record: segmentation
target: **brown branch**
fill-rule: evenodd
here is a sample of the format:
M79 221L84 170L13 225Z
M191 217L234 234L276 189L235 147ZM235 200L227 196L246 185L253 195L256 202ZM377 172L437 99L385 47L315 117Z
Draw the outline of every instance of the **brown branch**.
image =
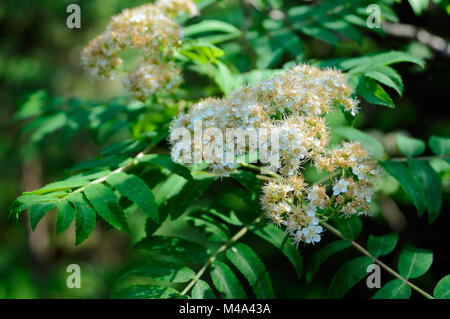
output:
M385 21L383 24L383 29L388 35L398 37L413 39L418 41L423 44L444 55L447 57L450 57L450 43L441 37L433 34L422 28L417 27L413 25L397 23L393 23Z

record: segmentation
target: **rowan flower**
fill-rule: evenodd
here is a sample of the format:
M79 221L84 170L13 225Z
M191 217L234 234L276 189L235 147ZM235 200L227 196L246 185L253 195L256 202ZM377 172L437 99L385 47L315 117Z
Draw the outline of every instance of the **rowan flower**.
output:
M105 31L89 43L83 50L81 54L81 62L84 69L92 79L113 79L115 70L119 68L123 62L120 55L124 50L135 50L141 53L142 57L141 63L127 75L123 83L130 93L139 100L144 100L147 96L155 93L160 90L174 90L181 81L180 71L170 60L175 49L181 45L181 39L183 35L182 27L173 19L180 14L194 15L199 13L192 0L161 0L154 4L146 4L130 9L126 9L112 18Z
M308 244L312 243L319 242L321 238L320 235L323 231L323 229L321 226L317 226L311 225L307 227L302 229L302 232L304 236L304 241Z
M347 187L350 183L350 182L344 179L339 179L333 186L333 195L339 195L340 193L344 193L347 191Z
M178 87L181 82L181 71L173 62L165 63L153 63L149 61L145 61L136 67L127 77L123 79L123 85L131 94L135 98L141 101L145 101L146 97L155 93L160 90L164 90L168 92L174 91Z
M283 229L297 245L301 242L313 244L320 241L323 229L319 224L337 211L345 216L366 214L370 211L368 205L372 196L377 169L370 163L368 154L359 143L344 142L340 147L329 149L329 132L324 116L334 105L342 105L345 110L355 114L357 110L357 101L351 97L352 91L341 72L330 69L322 70L306 65L297 65L287 71L267 80L243 88L233 93L229 97L204 99L193 106L187 113L179 115L172 123L170 133L170 141L172 145L172 160L177 161L184 161L187 155L178 151L189 148L188 155L199 161L206 161L210 170L214 173L221 176L229 175L236 167L236 158L257 149L260 163L280 174L282 178L273 179L264 185L261 203L270 221ZM331 184L308 185L302 174L303 167L309 163L319 170L324 170L329 174ZM336 173L343 176L334 180L330 177ZM210 157L212 149L219 152ZM274 156L279 160L276 164L272 162ZM262 157L265 150L270 156ZM184 140L186 134L189 138L189 143ZM230 154L231 162L225 160ZM214 131L205 136L205 131ZM192 147L186 147L190 143Z
M186 14L190 16L194 16L199 14L198 10L193 0L158 0L155 5L162 10L166 15L171 17L175 17L179 15Z

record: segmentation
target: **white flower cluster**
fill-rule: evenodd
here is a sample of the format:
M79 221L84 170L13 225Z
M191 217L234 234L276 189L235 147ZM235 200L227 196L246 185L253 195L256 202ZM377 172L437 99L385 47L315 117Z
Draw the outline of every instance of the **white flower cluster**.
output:
M377 174L377 170L369 161L368 155L358 143L345 143L339 148L328 150L329 142L329 133L323 116L335 105L341 105L345 110L355 115L358 110L356 100L352 98L352 90L341 71L329 69L323 70L307 65L297 65L284 73L252 86L247 86L234 93L228 98L207 98L194 105L188 112L177 117L171 125L172 160L191 164L197 153L196 163L205 160L211 153L211 146L225 135L227 143L218 143L220 152L215 152L211 161L207 161L211 170L218 175L227 175L235 169L236 162L226 160L227 155L233 150L233 157L249 153L252 142L242 147L249 133L259 129L258 141L259 151L266 150L276 152L280 160L276 170L283 178L272 180L265 185L261 201L267 215L274 224L284 228L287 234L296 242L314 243L320 241L322 230L320 222L330 219L337 213L345 216L367 214L374 186L373 181ZM330 185L308 185L304 180L301 169L308 161L319 170L324 170L330 175ZM215 133L204 136L198 131L212 129ZM277 137L276 141L266 137L270 135ZM271 163L260 158L260 162L264 164ZM342 177L333 181L332 177L337 175ZM186 134L180 134L180 129L184 129ZM232 135L227 134L231 128Z
M357 112L357 101L350 97L352 90L346 83L345 77L340 71L329 69L324 70L306 65L297 65L282 74L252 86L247 86L234 93L228 98L208 98L198 103L191 108L188 113L180 115L173 121L171 139L173 146L173 160L186 162L186 154L181 155L180 150L206 149L212 139L203 139L192 143L181 138L175 132L180 128L187 128L193 136L198 133L194 126L195 122L201 122L203 129L216 128L225 134L227 129L235 129L234 135L223 144L222 152L215 157L210 166L215 174L228 175L234 168L235 163L224 160L230 148L234 149L237 156L248 153L251 145L242 146L246 137L254 130L259 129L258 143L260 150L267 150L278 157L280 161L280 172L286 176L292 176L297 174L301 165L311 159L315 159L323 153L328 143L328 131L323 116L333 105L342 104L348 111ZM275 146L272 140L271 136L278 136Z
M193 0L160 0L153 4L147 4L130 9L125 9L119 14L113 17L103 33L91 41L83 50L81 56L82 65L91 78L110 79L114 78L114 70L118 69L122 63L120 53L129 49L138 50L144 55L144 61L129 74L129 78L125 83L130 92L136 99L145 100L148 92L153 93L161 89L175 89L181 81L180 70L171 64L167 69L166 58L171 55L174 48L179 47L182 34L182 28L174 19L177 15L184 14L194 15L199 13ZM149 72L144 82L137 85L131 82L141 76L142 72ZM156 73L163 70L163 75Z
M123 86L137 99L143 101L149 96L155 93L159 90L171 91L177 87L182 80L181 75L181 70L173 62L153 63L148 61L144 61L135 68L127 77L123 79Z
M344 217L349 217L353 215L368 215L370 211L369 205L374 192L375 180L379 173L377 168L370 161L367 153L359 143L352 143L344 142L340 148L334 149L319 156L312 164L320 170L326 170L330 176L330 185L309 185L305 183L301 174L281 180L272 180L264 186L261 201L267 215L274 224L284 227L286 232L298 246L299 242L312 243L320 241L323 230L319 223L327 220L338 214ZM342 177L335 179L331 178L336 173Z

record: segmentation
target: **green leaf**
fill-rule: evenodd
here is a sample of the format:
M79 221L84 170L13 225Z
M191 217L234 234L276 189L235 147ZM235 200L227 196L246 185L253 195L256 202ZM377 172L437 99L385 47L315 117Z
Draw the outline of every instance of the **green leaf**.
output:
M72 167L70 171L90 170L97 169L106 168L117 167L122 163L128 159L129 159L129 157L120 155L111 155L109 156L108 156L91 160L82 162Z
M198 280L196 284L194 286L192 290L192 298L197 299L215 299L216 297L214 293L210 287L208 283L202 280Z
M47 135L57 130L62 127L66 124L67 117L65 113L56 113L41 118L37 118L35 121L39 121L39 125L33 133L31 137L31 142L36 143L40 141Z
M222 298L229 299L235 299L248 298L240 283L238 279L234 274L232 270L225 264L219 261L215 261L212 265L212 269L210 273L213 283L216 288L220 293Z
M393 69L387 66L379 66L364 73L365 77L371 78L387 86L392 88L397 91L397 93L401 96L403 92L404 87L403 82L400 75Z
M351 246L351 242L347 240L338 240L330 243L319 249L314 255L311 259L305 274L307 282L311 282L313 277L323 263L329 258L333 255Z
M37 195L30 193L24 193L16 199L13 203L9 208L10 212L10 217L15 214L16 218L18 218L18 214L27 208L34 204L47 204L58 201L60 196L68 194L64 191L57 191L50 193L41 195Z
M441 299L450 299L450 275L447 275L441 279L436 286L433 293L436 298Z
M285 255L295 268L298 278L301 278L303 271L303 259L299 250L293 244L285 233L280 229L273 225L269 224L268 225L249 228L253 233L262 238L270 243L278 249Z
M433 153L439 156L443 155L450 154L450 138L447 137L431 136L428 143Z
M259 192L261 189L261 183L254 174L248 171L240 170L235 173L232 173L230 176L241 184L247 189L252 192Z
M73 177L60 181L55 182L48 184L41 188L40 189L29 192L26 193L29 194L34 194L38 195L52 192L56 191L72 189L72 188L76 188L87 185L89 183L89 179L81 177L77 176L79 177Z
M219 222L209 215L199 212L193 214L191 213L187 218L190 224L197 230L202 233L203 236L207 239L216 242L223 242L227 241L230 237L228 226L227 228L225 224Z
M367 102L392 108L396 107L395 106L392 100L385 90L374 80L365 76L361 76L359 79L358 84L356 89L357 93L363 97Z
M223 55L224 51L218 47L205 40L197 39L195 40L187 40L183 43L183 47L177 52L195 62L202 64L208 64L217 61L217 58Z
M184 36L189 37L203 33L220 32L230 34L235 37L239 37L242 32L237 28L233 25L219 20L204 20L198 23L184 27Z
M262 261L251 248L244 244L238 243L226 251L226 256L243 275L247 280L255 293L257 298L275 298L270 277Z
M14 116L14 120L18 120L36 116L41 115L44 110L48 97L47 93L43 90L39 90L28 95L20 106L19 109Z
M328 296L334 298L342 298L347 292L367 275L367 266L373 263L373 259L363 256L365 257L359 257L352 260L343 265L334 275L328 289Z
M216 216L227 223L231 225L238 226L242 226L243 222L239 219L234 210L229 209L222 207L217 207L213 205L209 210L209 213L215 216Z
M377 291L372 298L373 299L409 299L411 294L411 288L402 281L398 279L394 279L386 284Z
M176 196L183 188L186 185L187 181L186 179L176 174L171 174L168 178L164 180L160 183L153 187L153 192L155 196L155 201L158 206L163 204L168 205L170 199Z
M190 171L186 166L176 163L174 163L169 155L161 154L146 154L138 159L140 163L141 162L151 163L167 169L172 172L181 176L188 180L192 179Z
M85 200L81 193L74 193L69 197L69 201L73 204L75 208L76 228L75 234L76 238L76 245L78 245L88 238L93 231L95 227L96 221L96 213L92 208Z
M283 55L284 51L284 47L279 45L276 41L263 34L255 33L253 38L250 41L257 55L256 65L258 69L266 69L275 66L281 59Z
M410 278L416 278L422 276L428 270L432 263L433 259L433 255L431 251L417 248L412 246L407 246L401 253L399 258L398 267L400 275L407 279Z
M319 24L312 23L307 25L296 28L299 31L311 37L320 39L321 40L330 44L333 46L337 46L338 42L339 42L337 36L331 31L319 25Z
M362 43L361 42L363 38L361 32L351 24L348 22L342 19L339 19L323 23L322 25L328 29L338 32L344 36L348 38L356 41L360 43Z
M137 204L137 206L141 209L150 217L156 222L159 222L159 218L154 196L151 190L145 182L137 176L121 172L114 174L110 175L107 179L107 183L114 187L120 194L126 197L131 201Z
M145 229L146 237L150 237L158 230L161 225L157 223L152 219L151 218L147 218L146 220Z
M216 61L217 68L216 69L214 76L215 81L219 87L225 95L231 94L235 87L234 78L228 66L220 61Z
M174 220L178 218L195 202L199 199L199 198L213 182L215 179L215 177L208 174L205 174L193 172L193 180L186 182L180 191L175 196L171 198L168 205L168 209L171 220Z
M399 181L401 186L409 198L411 199L419 213L419 217L422 214L425 208L423 191L423 187L418 181L415 177L414 174L410 168L399 162L391 161L386 161L384 162L380 162L380 164L386 171L389 174Z
M197 264L204 262L208 258L208 254L206 248L196 243L183 239L177 237L157 236L153 236L150 238L145 238L143 239L135 245L135 249L141 249L146 250L159 255L168 256Z
M397 51L388 51L390 52L374 53L355 58L346 59L339 63L338 65L345 70L351 69L351 73L364 73L379 66L384 66L396 63L405 62L409 62L424 67L425 64L423 59L414 56L405 52Z
M287 28L283 28L272 32L270 34L272 37L272 41L275 41L280 46L281 46L295 58L301 57L303 53L303 49L302 44L298 36Z
M387 235L381 236L376 236L370 235L368 240L367 247L369 251L375 258L386 255L393 251L397 243L398 239L398 233L392 233Z
M70 202L65 200L60 200L62 201L57 202L57 207L58 213L56 223L56 234L60 234L69 228L75 216L75 209Z
M108 187L103 184L99 183L94 183L96 184L91 184L85 188L83 192L98 214L106 221L114 227L122 231L128 231L128 225L126 217L124 213L119 204L118 199L114 192Z
M150 285L134 285L118 291L113 294L112 298L119 299L163 299L172 298L176 297L179 293L175 289L167 287L156 286Z
M377 139L357 129L345 126L340 127L336 127L334 131L338 134L347 139L351 141L359 141L364 149L365 149L372 155L379 160L383 156L384 152L383 146L381 144Z
M429 0L408 0L415 14L415 15L419 16L420 15L428 8L428 4Z
M157 280L170 282L177 283L181 283L186 282L194 278L195 274L191 269L175 264L166 262L162 262L154 263L144 262L133 266L130 270L128 270L121 275L121 279L122 278L130 276L141 277L148 277Z
M37 226L39 222L49 211L55 207L55 205L53 204L37 203L30 206L28 211L30 220L31 229L34 231Z
M346 218L337 217L333 218L333 222L338 229L345 237L349 239L354 240L359 236L362 230L362 223L359 217L355 216L350 216L352 217Z
M417 156L423 153L425 150L426 145L424 144L426 143L421 140L417 139L408 137L397 133L396 138L397 145L401 152L408 157L412 157Z
M411 170L418 180L423 190L425 205L427 209L429 223L432 223L438 216L442 206L442 185L440 177L427 161L420 160L416 159L408 159L408 165Z

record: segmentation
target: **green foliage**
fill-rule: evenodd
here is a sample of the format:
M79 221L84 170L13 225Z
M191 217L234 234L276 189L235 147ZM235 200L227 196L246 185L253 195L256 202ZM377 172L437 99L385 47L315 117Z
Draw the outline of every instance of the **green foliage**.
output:
M386 161L381 163L382 167L392 176L397 179L405 192L413 202L419 213L419 215L423 213L425 207L423 195L423 189L410 168L399 162L390 161Z
M412 157L420 155L425 151L425 147L426 147L425 143L421 140L404 136L405 135L397 135L396 137L397 141L397 145L401 152L408 157Z
M444 277L439 281L434 290L434 295L436 298L443 299L450 299L450 275L448 275Z
M431 266L433 259L433 255L431 251L417 248L412 246L407 246L400 255L398 265L400 275L407 279L410 278L414 278L422 276L429 268Z
M308 282L312 281L313 277L323 263L329 258L333 255L350 247L351 243L346 240L337 240L339 241L334 241L326 245L318 250L311 259L310 261L305 275Z
M377 258L388 254L392 252L397 244L398 236L396 233L386 235L382 236L376 236L370 235L368 241L367 246L368 250L373 256Z
M391 281L390 281L377 291L373 297L373 299L409 299L411 295L411 288L403 282L401 280L395 279Z
M267 225L263 227L256 227L251 229L256 235L267 241L280 250L288 259L295 268L298 277L300 278L302 275L304 266L303 265L303 259L300 252L293 244L282 230L273 225Z
M368 265L372 263L372 259L364 256L362 257L358 257L350 261L345 264L335 273L328 289L328 296L332 298L341 298L355 285L367 275L366 269Z
M138 205L145 213L155 221L158 222L159 220L157 209L152 191L139 177L121 172L115 174L111 174L107 179L107 183L116 189L119 193Z
M352 216L347 219L338 218L334 218L333 221L337 228L346 238L354 240L357 239L360 234L362 230L362 223L360 219L356 216Z
M231 299L247 298L247 296L241 285L231 269L227 265L221 262L217 261L212 265L212 269L210 274L214 285L219 292L222 298Z
M201 245L187 240L175 237L157 236L156 235L149 238L145 238L136 244L136 249L140 249L154 253L159 255L166 256L193 263L201 263L206 260L207 256L208 256L207 249Z
M431 136L428 143L430 147L434 154L441 156L442 155L450 154L450 138L435 136Z
M405 192L417 208L419 216L420 217L426 209L428 214L428 219L431 224L438 216L442 203L442 186L440 177L437 173L427 161L411 158L407 160L408 167L402 163L391 161L382 162L381 164L386 171L400 182L400 184Z
M249 282L254 291L255 295L259 298L274 298L271 280L269 275L263 263L250 247L244 244L240 243L227 250L226 255L233 264L243 275Z
M96 213L92 208L89 203L87 203L82 193L75 193L69 198L70 203L74 205L75 211L76 232L75 233L75 244L77 245L81 243L88 238L93 231L95 227L96 221Z
M86 187L83 192L96 211L103 219L109 223L114 227L122 231L128 231L128 226L126 217L120 207L117 196L115 194L110 188L100 183L95 184L91 184Z
M427 9L429 2L429 0L408 0L408 1L412 8L415 14L419 16L420 15Z
M394 67L398 63L411 63L417 73L426 67L423 59L409 53L375 45L384 32L366 27L367 6L374 3L380 6L384 20L399 21L391 1L331 0L306 4L284 1L243 1L244 10L234 4L228 7L205 2L205 14L185 21L183 44L174 51L174 61L182 66L185 82L175 94L156 93L143 102L134 101L127 97L108 99L102 102L85 99L53 97L42 89L30 94L20 103L14 120L24 122L19 135L29 135L28 145L43 145L56 134L65 145L77 135L88 134L102 149L95 158L77 164L68 170L65 178L19 196L9 210L18 219L22 211L27 210L32 231L51 210L57 210L56 233L61 234L75 221L75 244L79 245L91 236L98 223L131 234L137 241L133 248L140 254L120 273L113 298L274 298L279 293L271 280L272 263L266 262L266 251L275 250L280 260L292 265L297 277L292 279L292 285L314 285L319 271L326 261L337 267L323 297L342 298L367 276L367 267L381 257L395 254L398 238L396 233L380 236L368 235L367 251L354 241L368 233L359 217L344 218L335 215L330 221L337 231L327 231L327 236L337 235L341 238L317 247L311 259L303 261L304 245L296 247L283 230L265 221L259 200L261 193L261 177L254 174L244 165L238 167L229 177L219 180L200 165L188 167L172 161L166 144L170 122L177 113L187 111L193 103L206 96L228 95L238 88L275 75L297 62L342 69L355 89L354 98L393 109L397 101L390 92L394 91L401 97L405 90L402 77ZM419 218L426 211L429 224L437 219L442 208L448 173L437 169L432 161L439 158L449 163L450 137L431 136L428 142L397 133L395 140L398 150L392 150L384 136L366 133L352 126L361 122L348 112L343 112L350 126L340 123L333 128L333 136L359 142L390 176L399 182L402 190L391 195L396 199L405 195L418 211ZM432 264L433 254L428 250L407 246L398 255L398 274L408 280L424 275ZM395 277L372 295L374 299L406 299L411 297L411 285ZM446 275L434 288L435 298L449 298L450 276ZM136 211L144 212L140 223L146 234L136 234L133 218ZM408 1L419 16L427 9L428 1ZM314 61L316 46L332 53L320 55L322 60L337 52L340 58ZM258 153L237 158L240 163L258 163ZM365 256L347 259L347 250L352 247L362 251ZM391 157L399 150L406 158ZM378 210L383 207L377 203L370 203ZM278 12L284 15L279 18L271 17Z
M175 289L167 287L156 286L150 285L135 285L126 288L117 292L113 294L112 298L119 299L153 299L168 298L175 297L178 293Z
M354 84L357 93L363 97L369 103L376 104L388 107L395 107L392 99L380 84L387 86L395 90L401 96L403 92L403 82L400 75L389 65L397 63L406 62L415 64L421 67L425 66L424 61L421 59L404 52L396 51L388 51L390 52L375 53L355 58L348 59L332 60L320 64L324 66L335 66L349 72L349 82Z
M196 284L194 286L192 290L192 298L197 299L215 299L215 295L214 293L208 284L208 283L202 280L198 280Z

